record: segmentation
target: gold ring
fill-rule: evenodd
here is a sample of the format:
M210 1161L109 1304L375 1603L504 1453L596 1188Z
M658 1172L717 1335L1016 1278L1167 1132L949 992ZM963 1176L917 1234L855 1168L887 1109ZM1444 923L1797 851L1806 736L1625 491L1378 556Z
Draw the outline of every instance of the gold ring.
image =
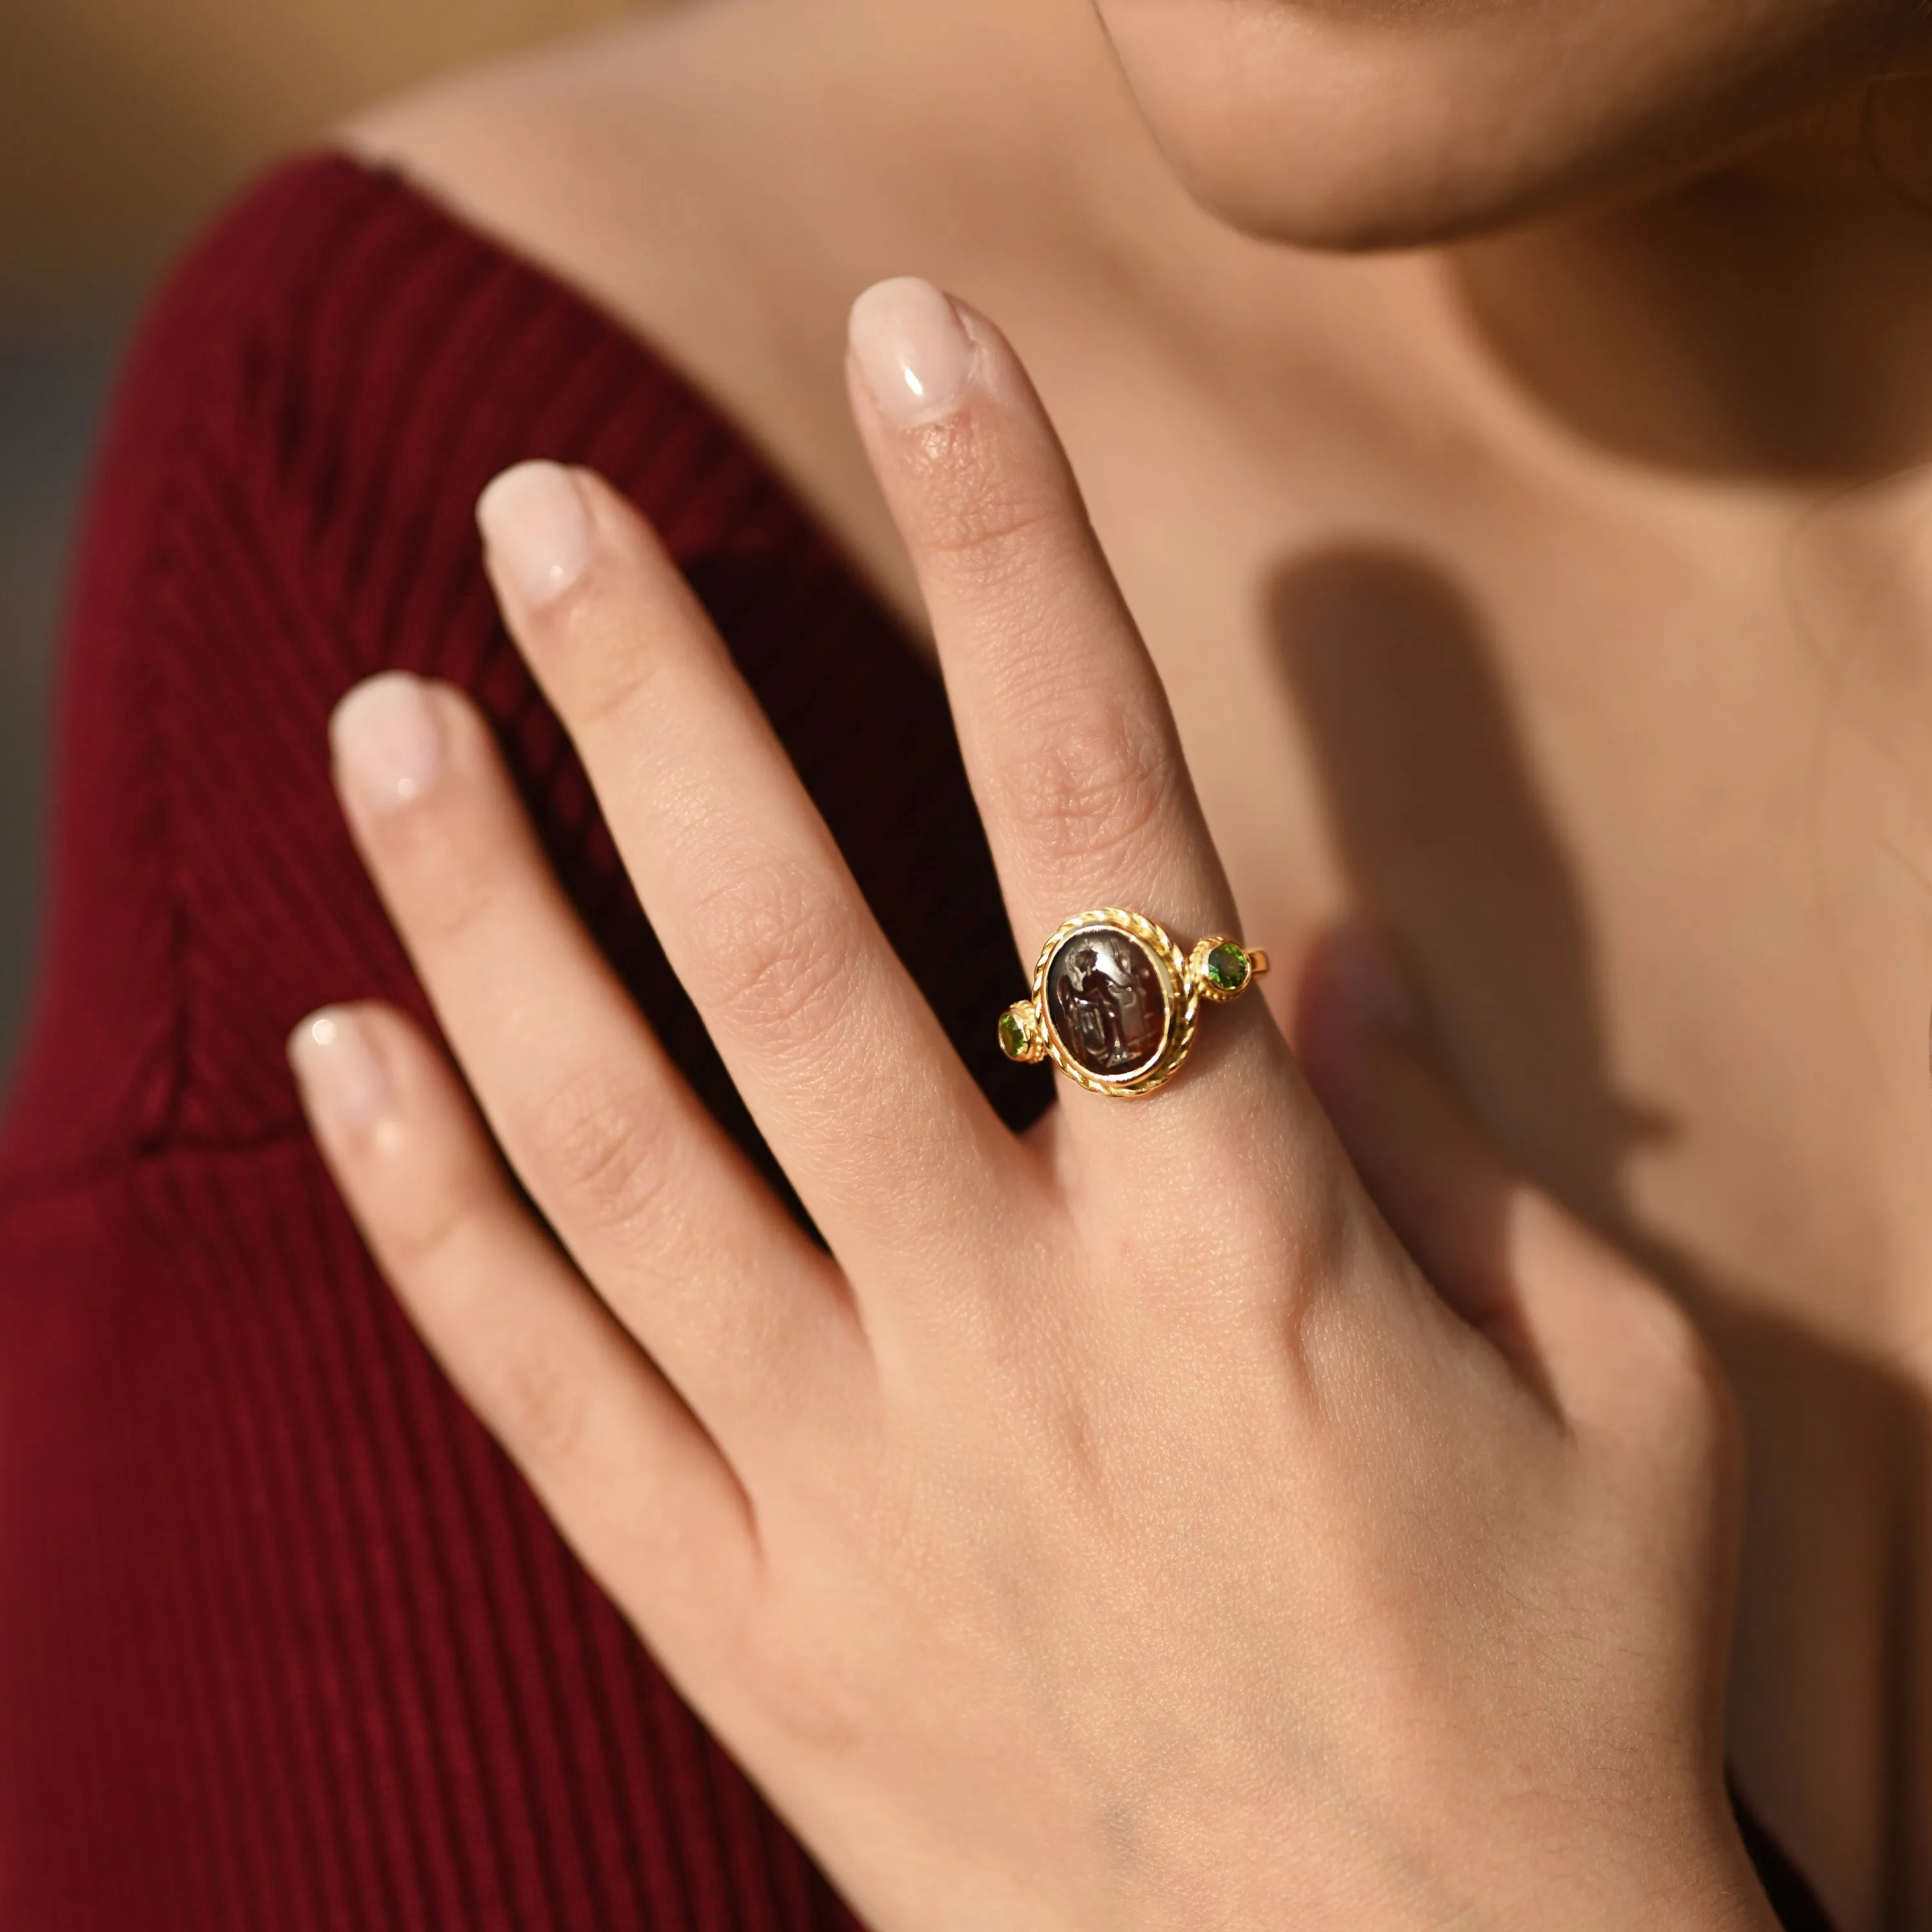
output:
M1202 1004L1222 1004L1239 998L1268 966L1268 954L1223 934L1204 938L1185 952L1161 926L1135 911L1103 908L1082 914L1062 924L1042 948L1034 974L1030 997L1010 1006L998 1022L1000 1043L1008 1058L1028 1064L1049 1058L1064 1073L1089 1090L1122 1098L1140 1097L1162 1087L1180 1070L1192 1045Z

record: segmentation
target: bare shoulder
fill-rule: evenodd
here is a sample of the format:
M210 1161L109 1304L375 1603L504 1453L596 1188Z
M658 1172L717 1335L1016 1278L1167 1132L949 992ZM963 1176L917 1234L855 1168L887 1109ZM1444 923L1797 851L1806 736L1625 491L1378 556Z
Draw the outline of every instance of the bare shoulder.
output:
M1230 478L1253 461L1254 412L1226 403L1265 382L1282 400L1271 489L1323 447L1312 427L1424 362L1410 342L1416 269L1337 264L1243 239L1196 207L1154 146L1088 9L1050 10L1047 26L1010 14L992 44L977 10L754 0L678 0L599 32L449 79L374 111L340 131L351 152L398 171L476 229L592 298L716 400L897 608L916 622L919 601L849 417L844 380L844 319L856 294L886 275L922 274L997 317L1025 356L1088 481L1096 516L1124 554L1145 549L1144 522L1167 527L1175 441L1225 453Z
M908 590L848 417L843 386L843 328L847 307L892 250L872 240L879 224L862 198L826 186L850 176L826 125L863 139L854 117L813 114L810 128L799 126L782 41L794 11L754 0L692 0L514 58L454 76L380 106L337 130L339 143L363 160L395 170L471 226L590 298L713 397L896 602ZM825 197L841 192L838 220L822 219Z
M634 294L688 256L694 242L728 217L729 186L713 162L728 110L728 61L689 24L692 8L651 11L617 26L450 76L376 107L337 130L338 142L364 161L396 170L460 217L628 314Z

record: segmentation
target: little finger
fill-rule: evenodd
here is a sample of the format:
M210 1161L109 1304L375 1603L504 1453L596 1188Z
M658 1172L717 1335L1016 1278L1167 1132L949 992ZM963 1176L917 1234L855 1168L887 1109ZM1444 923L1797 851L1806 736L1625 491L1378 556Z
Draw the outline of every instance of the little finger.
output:
M674 1661L715 1618L720 1597L741 1587L756 1553L745 1494L718 1448L518 1202L472 1108L440 1058L400 1014L368 1004L323 1010L298 1027L289 1047L306 1110L331 1171L388 1281L460 1391L525 1474L566 1538Z

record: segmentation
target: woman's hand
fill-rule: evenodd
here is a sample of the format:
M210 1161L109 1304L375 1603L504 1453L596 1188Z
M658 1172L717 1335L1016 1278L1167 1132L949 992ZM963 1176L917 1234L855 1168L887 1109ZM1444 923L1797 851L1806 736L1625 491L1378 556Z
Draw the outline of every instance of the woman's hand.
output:
M352 693L335 722L337 769L350 821L488 1125L437 1053L392 1011L334 1009L298 1031L293 1052L321 1144L374 1250L430 1343L673 1678L878 1928L1746 1926L1769 1922L1728 1820L1718 1719L1737 1483L1727 1408L1692 1328L1666 1298L1506 1171L1427 1070L1386 974L1359 940L1331 946L1310 970L1305 1057L1364 1179L1258 1000L1211 1013L1184 1072L1134 1106L1076 1089L1024 1140L996 1119L881 934L718 638L647 529L594 477L532 464L499 480L481 506L490 571L512 629L583 757L655 930L830 1252L802 1233L683 1085L548 877L477 712L453 690L391 675ZM1137 906L1185 936L1240 930L1155 673L1094 542L1065 462L1016 358L994 330L918 283L874 290L854 312L854 406L927 598L965 754L1023 955L1083 906ZM520 1203L490 1133L568 1253Z

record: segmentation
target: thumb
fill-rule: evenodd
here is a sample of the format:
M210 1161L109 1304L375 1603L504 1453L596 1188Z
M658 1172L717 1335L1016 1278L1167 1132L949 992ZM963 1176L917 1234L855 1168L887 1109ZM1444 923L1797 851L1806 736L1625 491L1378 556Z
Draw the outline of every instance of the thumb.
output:
M1484 1334L1546 1398L1568 1416L1625 1406L1636 1348L1662 1347L1678 1359L1702 1357L1702 1343L1679 1306L1644 1273L1532 1183L1497 1144L1450 1086L1432 1052L1420 1008L1390 949L1365 925L1348 922L1318 939L1304 966L1293 1028L1301 1065L1369 1192L1397 1238L1448 1306Z

